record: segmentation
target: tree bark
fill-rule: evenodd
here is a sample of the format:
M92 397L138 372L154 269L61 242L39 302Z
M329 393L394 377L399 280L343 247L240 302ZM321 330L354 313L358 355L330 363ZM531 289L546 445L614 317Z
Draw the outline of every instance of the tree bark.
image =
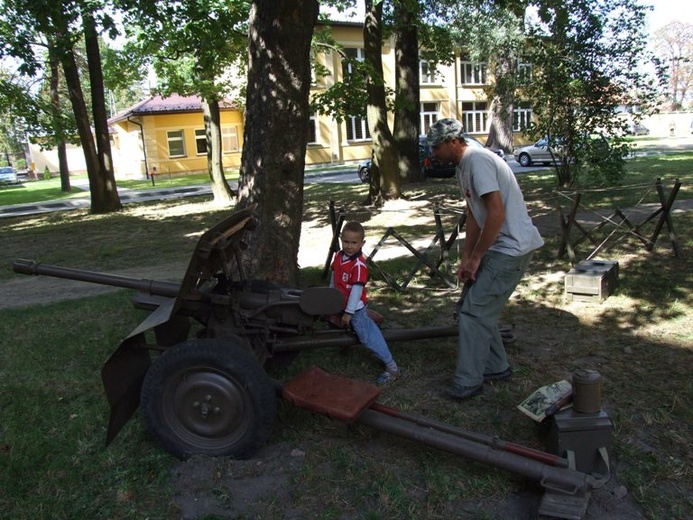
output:
M51 44L49 47L49 56L50 78L49 82L50 98L53 112L52 115L53 126L57 128L57 122L60 112L59 83L59 62L55 54L55 50ZM71 189L65 139L61 139L57 146L59 166L59 170L61 182L61 191L70 193Z
M253 0L250 13L249 42L249 59L244 140L239 181L238 206L242 208L257 204L256 214L259 220L259 229L254 233L249 246L246 269L252 277L270 280L283 285L295 285L298 280L298 267L297 260L303 210L303 191L305 155L309 124L309 95L311 76L309 55L312 36L319 9L318 0Z
M122 206L116 187L110 142L108 119L105 100L104 85L97 31L93 17L90 13L82 12L83 26L89 75L92 109L98 168L94 175L90 176L91 208L91 213L106 213L121 210Z
M420 88L417 23L419 14L413 11L419 4L397 1L394 6L394 17L397 22L395 42L396 72L396 98L398 103L395 111L394 126L394 138L399 154L399 170L402 181L417 182L425 180L420 163L418 138L420 123Z
M516 82L514 77L517 73L511 59L501 57L495 69L495 88L487 92L491 101L491 119L489 127L489 134L486 145L491 147L503 149L507 153L512 153L513 147L513 115L515 98Z
M374 179L371 180L371 187L369 195L372 203L380 204L380 197L384 200L401 198L400 179L398 168L398 155L393 136L388 124L385 86L382 63L382 10L383 6L381 1L365 0L366 12L364 26L364 54L371 73L367 83L367 93L368 97L367 114L368 123L373 145L373 162L377 165L379 172L379 194L375 190Z
M207 145L207 152L208 172L215 204L222 206L230 206L234 200L234 194L225 179L224 174L222 160L222 143L220 117L219 101L215 99L203 99L202 104L205 127Z

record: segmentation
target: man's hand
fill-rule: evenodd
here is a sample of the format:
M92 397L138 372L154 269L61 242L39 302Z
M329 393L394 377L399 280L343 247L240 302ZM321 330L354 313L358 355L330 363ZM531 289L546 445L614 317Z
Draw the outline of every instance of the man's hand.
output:
M471 282L476 280L476 275L480 264L480 260L476 259L463 259L463 260L458 267L457 274L458 279L463 283Z

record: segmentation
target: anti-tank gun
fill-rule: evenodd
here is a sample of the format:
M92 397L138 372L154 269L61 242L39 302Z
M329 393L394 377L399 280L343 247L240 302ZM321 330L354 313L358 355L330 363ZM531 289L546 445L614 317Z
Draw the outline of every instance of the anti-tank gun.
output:
M110 443L139 407L149 431L167 451L182 459L194 454L248 458L267 441L274 428L278 395L298 406L349 422L357 420L365 425L528 476L539 481L546 491L540 513L561 518L582 518L591 492L605 481L574 469L565 458L506 442L405 413L375 403L379 390L371 385L328 375L313 369L281 386L264 372L267 361L291 357L300 350L319 347L343 347L359 344L354 332L328 326L325 318L342 310L345 298L333 288L286 289L265 281L246 278L242 260L249 234L257 227L252 208L237 211L208 230L199 239L181 283L131 278L117 275L42 264L27 260L17 260L13 265L14 272L58 277L137 290L133 305L151 312L121 343L102 368L101 375L111 410L106 443ZM456 325L398 330L382 329L387 342L458 335Z
M301 290L281 287L267 281L248 279L242 261L248 238L257 225L252 209L244 209L234 213L209 229L199 239L181 283L141 279L43 264L28 260L16 260L13 265L14 272L64 278L137 290L133 305L151 312L122 342L103 367L101 375L111 410L107 438L109 444L139 406L149 430L167 450L180 457L199 454L246 457L265 443L273 428L276 412L276 387L263 368L269 360L290 358L303 349L322 347L346 347L360 343L352 331L327 326L325 317L342 311L345 300L338 290L327 287L317 287ZM457 327L453 326L382 331L388 341L456 335Z

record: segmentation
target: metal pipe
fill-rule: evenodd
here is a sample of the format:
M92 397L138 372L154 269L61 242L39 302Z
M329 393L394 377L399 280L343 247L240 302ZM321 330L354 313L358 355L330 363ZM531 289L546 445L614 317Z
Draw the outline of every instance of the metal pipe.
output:
M360 343L355 333L339 329L321 331L309 337L300 337L277 340L272 346L273 352L291 352L311 348L334 347L347 347L356 345ZM454 326L428 327L398 330L382 329L383 336L387 342L448 337L458 336L458 327ZM334 335L335 337L329 338L324 335Z
M545 489L568 495L582 497L594 487L594 479L587 474L566 468L553 467L533 459L513 453L500 451L491 447L441 431L419 425L401 418L388 415L366 408L359 417L358 422L370 427L459 455L506 470L524 475L538 481Z
M180 287L177 283L134 278L117 275L38 263L31 260L18 259L13 264L13 271L21 274L40 275L45 275L60 278L87 282L131 289L152 294L170 297L177 297Z
M531 448L507 441L503 441L497 438L459 428L431 419L400 411L375 402L369 409L394 417L397 417L414 423L421 426L431 428L469 440L487 445L493 448L513 453L534 459L544 463L559 467L567 468L569 463L567 459L559 457L556 455Z

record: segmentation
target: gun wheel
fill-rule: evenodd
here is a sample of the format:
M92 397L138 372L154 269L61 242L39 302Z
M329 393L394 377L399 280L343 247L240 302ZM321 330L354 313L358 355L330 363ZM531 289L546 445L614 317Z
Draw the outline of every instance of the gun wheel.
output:
M246 458L250 456L266 442L273 429L276 416L276 398L273 384L256 359L243 348L222 341L201 339L186 341L168 349L156 360L146 375L141 392L141 409L148 430L168 452L182 459L197 454Z

